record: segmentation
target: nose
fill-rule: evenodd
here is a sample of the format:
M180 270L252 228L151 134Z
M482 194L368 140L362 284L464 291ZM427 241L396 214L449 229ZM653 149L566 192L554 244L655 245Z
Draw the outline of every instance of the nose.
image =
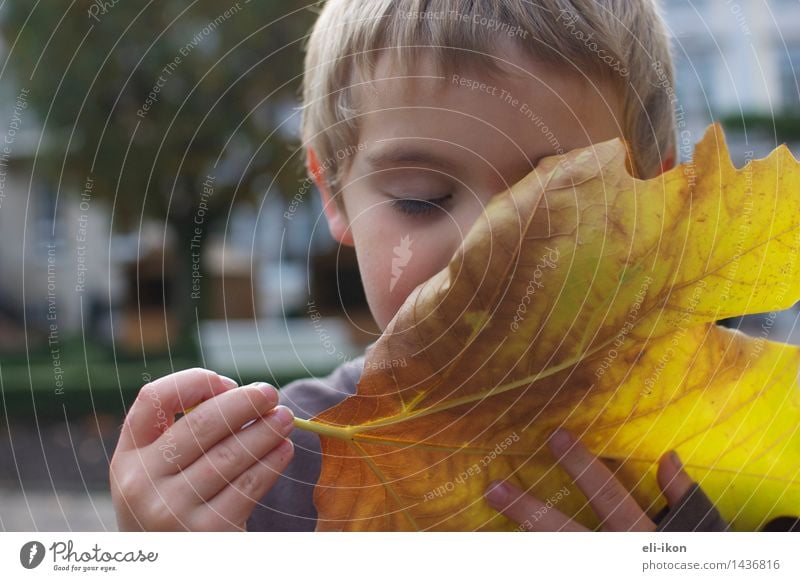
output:
M440 269L445 268L456 255L468 236L482 216L484 211L484 205L476 198L472 203L456 212L451 215L451 221L446 231L437 242L441 250L441 254L443 262ZM485 235L486 231L482 231L479 235ZM463 261L464 256L460 257Z

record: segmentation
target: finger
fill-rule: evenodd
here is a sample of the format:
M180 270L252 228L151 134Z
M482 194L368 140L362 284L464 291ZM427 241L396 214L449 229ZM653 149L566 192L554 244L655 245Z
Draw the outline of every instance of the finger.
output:
M241 431L227 437L215 445L196 461L174 477L175 485L185 491L188 482L199 502L204 502L214 496L282 442L292 429L293 413L284 406L279 406L263 418L258 419L251 425Z
M681 499L688 493L694 482L683 469L682 463L676 452L672 451L661 457L657 473L657 479L660 487L666 497L670 507L677 505Z
M175 423L152 447L163 452L166 448L173 452L173 457L170 463L173 473L185 469L201 457L207 451L232 434L240 431L246 423L260 417L276 406L278 399L277 390L269 384L257 383L231 390L202 403Z
M565 429L558 429L553 434L548 443L550 450L586 497L598 517L604 530L623 531L653 531L655 526L624 487L616 479L611 471Z
M532 531L587 531L587 529L564 514L533 496L526 494L521 490L507 482L501 481L495 481L487 488L486 499L493 508L519 524L521 530Z
M117 448L122 452L151 444L173 424L175 414L193 405L231 389L237 386L235 381L202 368L194 368L177 372L158 379L143 386L125 418Z
M244 524L256 505L273 486L294 455L294 446L291 440L286 439L228 485L224 488L204 506L207 512L203 518L220 520L222 525L226 522L241 523L244 529Z

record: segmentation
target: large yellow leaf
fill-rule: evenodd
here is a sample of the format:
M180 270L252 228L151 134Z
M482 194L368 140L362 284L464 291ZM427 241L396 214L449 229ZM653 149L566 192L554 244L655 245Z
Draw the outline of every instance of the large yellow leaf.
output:
M800 516L800 348L767 341L766 335L752 338L713 324L728 316L785 309L800 300L800 166L784 146L737 171L731 163L721 130L715 125L697 146L693 164L682 165L648 182L632 178L626 170L625 148L618 139L545 160L523 180L493 198L446 269L415 289L369 352L357 394L302 426L321 433L324 467L315 494L320 530L508 530L518 526L486 505L482 495L490 480L505 478L593 528L599 523L581 494L545 449L546 438L555 427L568 426L595 453L614 465L620 478L651 517L666 504L654 479L659 456L676 448L688 470L736 530L756 530L776 515Z

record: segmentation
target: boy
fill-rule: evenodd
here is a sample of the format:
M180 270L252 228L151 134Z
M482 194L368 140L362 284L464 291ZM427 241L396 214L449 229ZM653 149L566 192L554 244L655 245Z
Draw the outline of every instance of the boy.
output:
M304 85L303 134L308 169L320 189L330 232L339 243L354 246L370 309L382 330L414 288L445 267L489 199L533 171L539 159L617 137L626 139L632 154L632 172L647 179L672 166L675 153L672 71L667 35L653 0L429 0L328 0L309 39ZM296 429L290 436L292 415L310 418L355 392L364 357L344 364L324 379L294 381L278 393L266 384L236 389L233 381L199 368L180 372L145 385L127 417L111 467L112 493L121 529L314 530L316 515L311 495L321 468L317 435ZM551 437L550 449L586 496L607 530L724 530L725 523L685 472L675 454L664 456L657 478L672 510L658 523L651 521L614 478L610 470L561 429ZM528 530L581 530L580 526L555 509L542 511L544 503L504 483L493 483L485 497L492 506ZM201 402L197 409L164 431L154 419L154 406L172 413ZM399 247L406 258L393 261Z

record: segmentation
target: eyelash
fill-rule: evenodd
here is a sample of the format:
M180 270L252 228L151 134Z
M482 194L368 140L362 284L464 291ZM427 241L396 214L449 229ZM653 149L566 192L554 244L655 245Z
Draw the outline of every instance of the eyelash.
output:
M441 203L450 199L453 195L449 194L448 195L429 200L425 200L412 198L396 198L391 201L391 206L406 215L413 216L417 216L428 215L437 210L443 210Z

